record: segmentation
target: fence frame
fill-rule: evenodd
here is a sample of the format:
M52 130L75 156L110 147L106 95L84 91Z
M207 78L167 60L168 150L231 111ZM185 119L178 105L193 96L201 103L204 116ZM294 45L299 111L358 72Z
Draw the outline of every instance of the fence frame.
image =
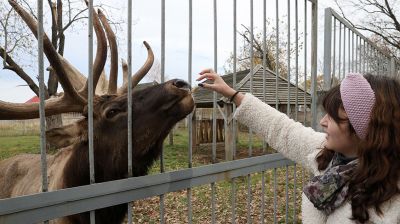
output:
M216 181L231 180L237 177L273 169L274 173L274 222L276 222L276 168L292 166L294 162L285 158L280 153L272 154L225 162L193 168L190 156L188 163L189 168L171 172L163 172L163 158L161 154L161 173L140 177L135 177L102 183L94 183L94 173L91 171L91 185L77 187L0 200L0 223L24 223L28 220L33 223L94 210L119 204L128 203L136 200L154 196L160 196L163 202L163 194L170 192L187 189L189 199L191 194L190 188L201 185L209 184L213 185ZM311 127L316 128L316 90L317 56L318 0L304 0L306 13L308 7L307 3L311 3L311 36L310 40L311 46L311 86L312 102L311 111L313 119ZM162 81L164 81L165 42L164 38L165 32L165 0L161 0L162 6L162 55L161 59ZM93 26L91 16L89 16L89 52L93 52ZM92 90L93 86L89 85L89 124L93 124L92 111ZM216 0L214 0L214 21L215 43L217 38L216 22L217 22ZM93 55L89 53L89 81L93 72L92 63ZM164 217L163 206L160 205L160 217L161 223L165 222ZM217 45L215 44L214 59L214 67L217 68ZM89 12L93 12L93 0L89 0ZM128 51L129 70L131 67L132 54ZM213 140L213 162L215 159L215 145L216 139ZM93 158L93 143L90 143L90 157ZM286 169L286 197L287 199L288 174ZM91 223L95 223L94 212L91 212ZM89 134L93 135L93 126L89 127ZM286 207L286 223L288 220L288 207ZM189 203L189 217L191 217L191 208ZM305 22L305 33L307 33L307 22ZM251 157L252 149L250 144L249 154ZM191 53L189 53L189 63L191 64ZM215 134L215 120L212 126ZM42 5L44 1L40 0L37 3ZM216 95L214 95L214 108L216 101ZM43 56L42 48L38 53ZM249 196L248 201L250 206L251 199ZM189 143L191 140L191 134L189 134ZM189 29L191 30L191 16ZM192 72L189 65L189 74ZM234 220L234 211L231 219ZM215 223L215 217L213 212L213 219ZM42 14L37 17L42 19ZM128 17L130 22L131 13ZM132 39L128 38L129 44ZM42 144L46 141L42 139ZM233 184L232 189L236 189ZM213 138L217 137L214 133ZM128 8L131 9L131 3ZM42 124L42 133L44 129ZM191 148L189 150L191 156Z
M335 56L332 57L332 43L337 43L332 41L332 29L336 30L336 26L332 27L332 18L336 23L336 20L339 21L340 27L340 31L343 23L344 30L348 29L349 47L349 58L350 56L350 30L353 37L355 33L360 39L359 43L361 44L361 40L363 40L365 51L365 46L369 47L369 49L373 48L373 50L379 54L380 58L385 57L388 59L389 68L388 69L391 76L398 76L400 69L400 61L389 55L385 52L381 50L378 46L367 38L362 34L354 27L336 12L332 8L328 7L329 8L325 8L324 23L324 63L323 67L324 81L324 90L330 89L332 84L331 82L332 78L332 61L335 67ZM357 71L357 64L354 70L354 38L352 38L351 37L353 43L352 46L352 56L351 65L348 63L348 67L352 66L353 72ZM334 54L336 51L335 46L333 50ZM345 59L343 59L343 63L345 64ZM344 57L346 52L344 50ZM363 66L365 66L365 59ZM342 39L340 37L339 41ZM367 43L369 45L364 45ZM356 57L356 62L358 59ZM344 73L342 78L344 78ZM341 52L341 49L338 50ZM345 36L343 39L345 40ZM360 58L361 60L361 53ZM339 71L340 73L340 66Z

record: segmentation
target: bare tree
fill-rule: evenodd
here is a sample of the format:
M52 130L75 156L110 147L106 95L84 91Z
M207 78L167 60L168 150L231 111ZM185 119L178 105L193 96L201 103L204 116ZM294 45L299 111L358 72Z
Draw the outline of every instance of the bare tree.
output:
M33 60L36 56L36 50L31 47L35 45L33 35L28 30L28 28L10 5L5 1L1 1L0 6L0 57L3 58L3 68L12 71L22 79L38 97L39 93L38 85L35 81L34 75L29 73L27 69L33 61L27 61L27 55L31 55ZM66 1L56 0L47 0L47 8L44 20L46 24L49 23L51 28L49 38L53 46L62 57L67 43L65 35L66 30L75 29L76 25L88 18L88 10L83 0L70 0ZM53 69L49 68L49 74L45 91L45 95L46 99L57 95L58 83L58 79ZM58 127L62 125L61 115L46 117L46 123L47 129ZM19 0L19 4L25 8L35 19L36 17L36 8L33 8L35 1ZM108 6L101 4L95 7L107 10ZM84 77L77 77L83 84ZM111 24L119 25L119 22ZM102 81L98 83L101 85Z
M276 67L278 64L278 69L280 76L287 77L288 72L287 63L287 47L288 41L285 39L286 35L285 36L281 30L279 35L283 36L285 38L280 38L279 42L279 46L278 50L276 46L276 30L274 27L270 28L269 23L268 19L266 22L268 26L266 33L265 50L263 44L263 36L262 32L257 32L253 33L253 65L263 64L263 58L265 55L266 64L266 68L276 72ZM250 68L251 58L250 50L252 37L251 36L250 28L242 25L243 31L238 31L239 36L242 38L243 42L239 50L236 61L237 65L237 70L244 70ZM228 73L232 72L233 68L233 64L235 60L232 52L225 65L225 72ZM291 58L294 58L296 51L294 42L291 42L290 52ZM300 40L298 48L300 50L302 47L302 43ZM278 60L276 60L276 50L278 53ZM283 26L285 24L282 22Z
M400 1L396 0L383 0L379 1L375 0L353 0L349 1L339 0L335 0L335 1L341 12L343 17L353 26L358 29L372 33L376 43L380 43L380 46L384 46L392 56L399 58L400 56L400 6ZM344 7L354 9L350 12L347 12ZM377 40L377 36L382 40L387 44L383 44L382 41ZM352 18L351 20L349 16L351 12ZM355 18L361 18L359 21ZM357 22L351 22L356 20Z

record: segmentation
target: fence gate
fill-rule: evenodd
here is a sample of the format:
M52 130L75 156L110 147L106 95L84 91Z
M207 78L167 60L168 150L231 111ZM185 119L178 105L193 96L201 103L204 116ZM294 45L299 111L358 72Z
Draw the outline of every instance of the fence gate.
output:
M299 211L299 203L295 200L300 198L301 186L297 181L305 179L304 173L296 164L277 153L254 156L255 147L262 147L264 153L268 147L264 142L261 146L255 146L256 137L250 129L248 133L237 133L237 123L233 121L233 133L235 137L231 138L234 157L232 161L217 162L216 125L216 113L223 113L217 104L217 95L213 94L213 142L210 149L212 160L209 165L193 166L192 114L188 116L187 168L165 172L164 152L160 160L160 173L138 177L134 177L103 183L95 183L94 175L93 128L93 84L89 81L88 118L90 173L90 185L47 192L47 171L45 143L44 101L43 14L43 0L38 0L38 59L40 83L41 140L43 193L0 200L0 223L37 223L79 213L90 211L91 223L96 223L94 210L120 204L129 203L127 221L131 223L136 215L132 203L137 200L155 196L159 197L159 222L167 223L165 211L165 194L182 190L186 191L185 222L192 223L198 212L193 206L193 188L200 186L210 186L208 191L211 196L209 203L210 210L207 221L213 223L222 221L217 213L218 207L229 207L229 218L223 218L222 222L270 222L297 222ZM274 74L275 107L280 107L285 101L287 114L298 120L297 112L304 111L304 121L309 108L313 116L311 126L315 128L317 122L315 117L316 109L317 39L317 0L294 0L280 1L276 0L224 1L208 1L208 7L213 8L213 24L209 24L209 30L214 36L213 50L214 70L220 71L221 64L217 60L226 61L218 57L219 26L218 21L226 21L227 16L232 23L222 25L233 27L231 32L233 63L233 87L241 80L236 80L239 60L238 32L243 27L238 23L239 13L244 8L248 8L246 15L250 23L246 24L249 34L248 44L261 43L264 54L259 54L252 47L248 48L249 89L252 94L258 82L262 83L263 94L261 99L266 101L266 87L271 80L266 79L267 68ZM188 11L188 17L183 19L187 24L188 41L187 76L189 83L193 85L192 79L198 71L192 71L193 55L193 19L196 15L193 11L195 2L189 0L187 9L175 9ZM161 10L161 78L164 83L166 54L166 18L171 15L166 15L166 0L160 0ZM128 0L128 33L127 37L129 74L131 74L132 60L132 8L136 6ZM223 181L229 182L230 197L229 204L218 204L218 183ZM132 132L132 117L128 121L128 168L132 177ZM243 149L236 141L236 137L241 135L248 137L248 145L245 150L248 158L239 159L238 151ZM89 16L89 37L88 42L89 62L93 62L93 18ZM238 200L238 181L246 181L246 201L244 208L237 206L243 202ZM380 53L370 44L367 48L365 38L358 38L364 40L364 50L370 55ZM262 65L262 79L253 76L256 64ZM217 10L228 7L232 8L230 15L219 14ZM89 79L93 79L93 64L88 63ZM341 69L334 70L333 74L343 74L345 70L343 60ZM89 0L89 15L93 14L93 0ZM128 86L128 106L133 104ZM257 33L255 23L262 24L261 32ZM287 99L277 98L286 90ZM304 105L298 105L299 98L304 98ZM387 68L380 63L376 65L382 70ZM256 198L252 197L257 190L261 192ZM224 116L225 122L231 122L230 117ZM272 60L273 67L269 67L267 60ZM129 116L135 116L129 106ZM253 215L254 210L261 212L258 216ZM380 60L389 62L382 54ZM311 102L305 100L306 96L312 98ZM352 65L361 68L361 63ZM285 80L285 85L277 85ZM273 54L273 59L266 57ZM298 94L301 88L303 95ZM274 24L271 29L268 24ZM271 202L271 208L266 206ZM324 74L331 74L330 70ZM291 108L297 110L292 113ZM363 57L363 62L368 63Z

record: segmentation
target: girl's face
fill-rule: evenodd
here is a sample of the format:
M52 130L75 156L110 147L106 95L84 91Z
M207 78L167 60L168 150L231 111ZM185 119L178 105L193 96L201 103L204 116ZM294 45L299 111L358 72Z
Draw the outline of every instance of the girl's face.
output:
M350 133L349 126L349 120L340 123L336 123L334 119L333 119L327 114L321 119L320 124L326 133L326 138L325 147L334 151L341 153L347 157L351 158L357 156L356 151L356 146L358 137L354 134ZM340 109L339 112L339 117L344 119L348 118L344 110Z

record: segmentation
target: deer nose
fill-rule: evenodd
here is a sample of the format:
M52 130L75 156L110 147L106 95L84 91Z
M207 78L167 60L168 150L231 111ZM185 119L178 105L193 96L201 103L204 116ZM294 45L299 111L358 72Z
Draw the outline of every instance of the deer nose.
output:
M182 88L191 89L190 85L185 81L180 79L177 79L173 81L173 85L177 87L177 88L181 88L182 90Z

